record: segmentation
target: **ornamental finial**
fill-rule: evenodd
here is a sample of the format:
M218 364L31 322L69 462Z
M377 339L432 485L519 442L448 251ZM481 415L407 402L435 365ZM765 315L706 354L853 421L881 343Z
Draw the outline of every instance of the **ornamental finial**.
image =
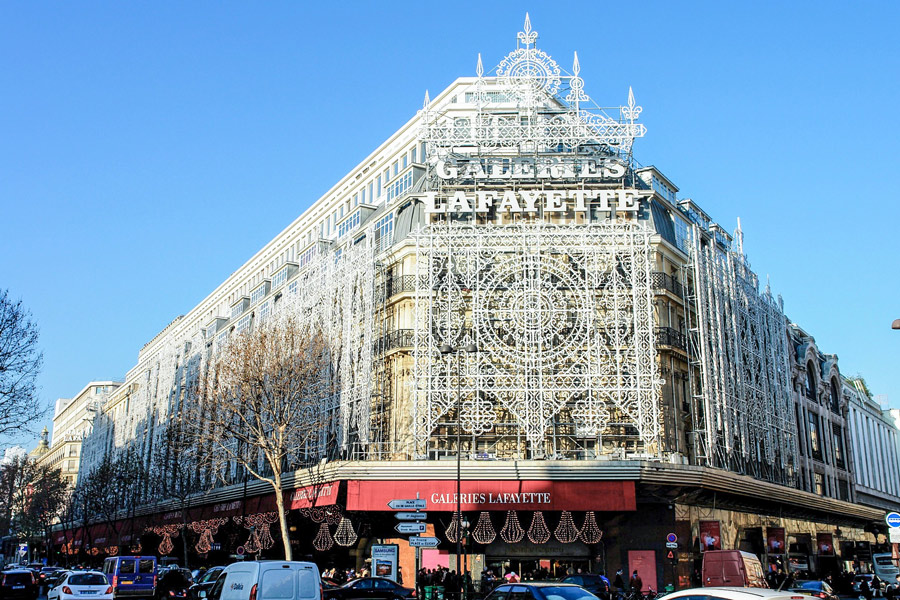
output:
M484 70L482 62L482 58L480 53L478 53L478 56L476 69L476 73L479 78L483 76Z
M529 46L534 43L538 36L537 32L532 30L529 14L526 11L526 15L523 32L518 33L518 39L527 46Z
M427 109L428 106L430 102L429 93L427 89L426 88L423 105L423 109Z
M642 107L636 105L633 90L629 85L628 102L627 106L622 108L622 113L625 118L633 121L637 119L642 111Z
M577 51L574 52L573 71L574 75L578 76L580 72L580 65L577 53Z

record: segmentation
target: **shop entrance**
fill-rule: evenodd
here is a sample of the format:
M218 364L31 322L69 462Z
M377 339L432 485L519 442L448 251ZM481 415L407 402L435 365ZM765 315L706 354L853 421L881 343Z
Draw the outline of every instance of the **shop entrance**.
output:
M520 580L538 580L557 579L570 574L596 572L600 566L595 560L589 547L581 542L563 544L552 539L543 544L535 544L524 540L515 544L508 544L501 541L496 541L485 548L485 571L489 571L498 580L510 572L515 572Z

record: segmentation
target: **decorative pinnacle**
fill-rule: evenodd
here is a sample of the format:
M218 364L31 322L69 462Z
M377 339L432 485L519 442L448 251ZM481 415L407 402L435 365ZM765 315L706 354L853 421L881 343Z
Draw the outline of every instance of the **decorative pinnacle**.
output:
M426 88L423 105L423 109L427 109L428 106L430 102L429 93L427 89Z
M482 58L480 53L478 53L478 57L476 69L476 73L479 78L483 76L484 70L482 62Z
M580 65L577 53L575 50L574 54L573 71L574 75L578 76L580 72Z
M524 27L524 31L518 33L518 39L527 46L529 46L534 43L538 36L537 32L532 30L529 14L526 11L526 15Z

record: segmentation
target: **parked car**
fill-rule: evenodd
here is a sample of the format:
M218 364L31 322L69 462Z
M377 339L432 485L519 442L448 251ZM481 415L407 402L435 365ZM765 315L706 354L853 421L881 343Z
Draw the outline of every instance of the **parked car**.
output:
M863 581L866 581L870 587L874 576L871 574L859 574L854 576L852 584L852 590L854 594L861 594L861 585Z
M517 594L510 597L528 597L529 593L536 600L598 600L596 596L580 586L568 583L554 582L520 582L502 584L493 589L485 600L504 600L511 594Z
M714 598L720 600L808 600L809 596L786 590L774 590L766 588L736 587L703 587L682 590L664 595L665 600L677 600L683 598Z
M55 577L52 577L53 574L64 571L63 567L43 567L38 574L38 581L39 585L49 585L50 583Z
M52 587L58 583L61 579L71 571L65 569L59 568L59 569L47 573L45 577L44 582L47 587Z
M120 556L107 558L104 562L103 571L112 587L115 598L129 597L154 598L157 580L157 560L155 556Z
M210 600L254 600L258 598L277 598L281 600L322 600L320 572L316 564L310 562L270 560L266 561L247 561L232 563L226 567L208 592L201 590L198 597Z
M177 567L173 567L166 570L164 574L158 577L156 589L156 596L157 600L186 600L189 595L189 589L191 586L191 581L190 572L186 569L182 569Z
M195 578L195 582L189 589L189 597L193 600L199 600L200 596L198 592L203 591L208 593L225 568L224 566L216 566L210 568L204 573L197 578Z
M354 599L403 600L414 595L412 589L403 587L392 580L381 577L365 577L353 580L339 587L328 589L324 591L325 600L349 600Z
M608 598L610 590L610 581L604 576L599 574L589 573L582 573L580 574L569 575L559 580L563 583L569 583L580 586L600 598Z
M704 587L745 587L768 588L760 561L754 554L737 550L711 550L703 553L702 572L702 579Z
M34 600L38 597L39 591L39 587L33 571L26 569L14 569L5 571L0 574L0 597L4 600L22 599L25 600Z
M113 600L113 588L103 573L96 571L72 571L67 573L47 592L47 600L67 600L82 599L89 596L92 600Z
M797 580L789 590L793 592L798 592L824 600L839 600L838 596L827 582L819 580Z

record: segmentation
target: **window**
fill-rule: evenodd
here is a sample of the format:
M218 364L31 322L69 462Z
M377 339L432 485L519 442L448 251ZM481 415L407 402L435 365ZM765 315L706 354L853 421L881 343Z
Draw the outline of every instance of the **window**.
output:
M417 149L418 148L414 147L410 150L410 162L415 163L417 162L416 157L417 159Z
M807 375L805 385L805 394L808 399L816 400L816 388L815 369L811 360L807 365Z
M842 428L838 425L832 425L834 455L836 466L841 468L845 468L845 464L843 444Z
M398 161L395 161L392 165L391 167L392 175L395 176L399 173L399 165Z
M268 290L268 284L264 282L264 284L255 289L251 294L250 300L251 304L255 304L264 298Z
M123 559L120 564L119 573L122 574L135 574L135 560Z
M382 176L380 175L376 177L376 191L377 189L376 196L380 198L382 191Z
M271 313L271 301L267 300L259 307L259 320L262 324Z
M235 327L235 333L240 334L246 332L250 330L252 314L247 314L238 321Z
M678 216L672 215L673 222L677 247L685 253L689 253L689 245L691 237L691 230L688 223Z
M408 158L406 154L404 154L401 160L401 164L400 169L405 169L408 165Z
M298 283L296 280L291 282L288 286L287 291L288 289L288 294L291 295L296 294L298 287Z
M835 380L832 377L831 384L831 410L836 413L840 413L840 402L841 400L840 389Z
M814 473L814 481L815 493L821 496L825 496L825 485L824 476L819 473Z
M398 197L407 191L412 186L413 180L412 171L408 171L400 178L388 186L387 191L387 201L389 202L394 198Z
M245 305L243 300L232 307L231 314L231 318L235 318L239 316L243 313L245 309Z
M227 343L228 339L229 331L226 329L218 334L216 338L216 350L220 349Z
M141 559L139 562L139 573L144 574L149 574L155 572L156 563L155 559Z
M300 256L299 260L299 264L300 268L305 267L312 259L315 255L317 251L317 246L312 246L303 252Z
M377 221L375 228L375 242L378 250L382 250L390 246L393 242L393 215L392 213Z
M819 428L818 417L815 413L809 412L808 414L809 436L809 441L812 457L822 461L822 456L821 447L819 439Z
M373 190L373 184L371 181L368 185L368 198L370 203L374 203ZM363 197L363 203L365 203L365 197Z
M293 598L293 578L294 570L271 569L263 572L261 584L260 595L263 598Z
M272 279L272 289L276 289L282 285L286 281L288 274L288 267L286 266L280 270L276 273Z
M358 226L360 222L360 211L356 211L354 214L342 222L341 223L338 228L338 237L339 239L343 237Z

